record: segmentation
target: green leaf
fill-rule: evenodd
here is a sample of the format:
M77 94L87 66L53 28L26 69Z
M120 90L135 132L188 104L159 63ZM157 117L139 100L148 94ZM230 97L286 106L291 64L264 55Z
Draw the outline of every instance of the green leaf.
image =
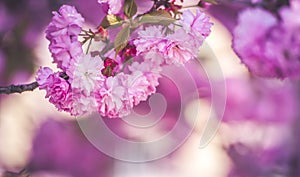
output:
M107 15L106 15L104 19L102 21L100 25L101 26L106 29L110 27L119 27L121 24L122 26L123 20L119 17L115 15L109 14Z
M125 0L124 9L124 14L129 18L133 17L137 12L137 6L135 2L135 0Z
M148 23L155 24L168 25L176 21L169 13L163 10L157 10L159 11L155 11L149 14L147 14L141 17L140 22L141 23Z
M116 54L115 56L123 49L125 48L128 43L128 42L130 35L130 26L127 24L117 35L114 42L114 46Z

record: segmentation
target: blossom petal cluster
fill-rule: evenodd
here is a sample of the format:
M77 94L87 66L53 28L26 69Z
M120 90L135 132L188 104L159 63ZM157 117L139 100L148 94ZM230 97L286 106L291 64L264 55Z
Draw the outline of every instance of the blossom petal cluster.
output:
M279 78L294 77L300 77L300 63L299 59L300 55L299 48L300 40L299 36L300 32L300 24L298 18L300 14L299 1L292 1L290 6L284 6L279 9L279 17L264 9L260 8L250 8L245 10L239 15L238 24L234 30L233 35L233 47L243 62L253 74L264 77L275 77Z
M69 69L74 61L75 60L80 57L83 53L82 49L81 44L78 40L78 36L82 29L82 24L83 26L84 21L83 17L77 11L74 6L63 5L58 12L53 12L53 17L51 22L48 26L46 30L46 38L50 41L49 48L53 58L53 62L57 64L57 67L61 69L69 74Z
M42 67L38 70L36 79L40 89L46 90L46 97L58 110L67 112L74 116L80 116L97 111L102 116L111 118L122 117L129 115L133 107L138 105L142 101L146 101L150 95L156 92L156 88L159 84L163 65L183 65L190 60L197 57L197 52L203 41L210 32L210 28L212 24L209 19L203 12L199 11L194 15L189 11L184 11L182 16L184 20L178 21L183 27L167 33L166 29L173 26L150 25L145 28L139 26L127 42L126 46L116 53L116 50L110 50L102 54L97 51L89 51L89 46L85 55L81 46L85 43L79 41L79 35L93 35L91 30L82 30L84 19L73 6L63 5L58 12L53 12L53 18L46 31L46 37L50 42L49 49L52 54L53 62L57 64L59 71L55 72L51 69L47 67ZM118 14L119 8L123 2L114 0L98 0L99 3L108 5L109 9L109 13ZM101 47L105 49L105 45Z
M198 51L204 40L210 33L210 29L213 24L209 21L209 17L203 12L198 9L195 16L190 10L183 11L182 20L179 22L182 28L178 29L173 33L169 34L163 34L168 32L163 30L163 26L150 26L145 28L138 31L138 37L134 41L134 43L137 47L137 53L139 54L146 53L150 51L155 51L162 54L164 59L164 64L170 65L173 64L177 65L181 65L187 62L191 59L196 58L198 53L194 51Z

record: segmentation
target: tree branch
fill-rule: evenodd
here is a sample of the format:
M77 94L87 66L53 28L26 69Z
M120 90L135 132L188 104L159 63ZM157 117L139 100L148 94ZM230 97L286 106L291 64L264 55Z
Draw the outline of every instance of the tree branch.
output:
M32 91L38 87L39 86L37 82L33 82L33 83L21 85L15 85L5 86L7 87L0 86L0 94L8 94L17 93L21 93L25 91Z

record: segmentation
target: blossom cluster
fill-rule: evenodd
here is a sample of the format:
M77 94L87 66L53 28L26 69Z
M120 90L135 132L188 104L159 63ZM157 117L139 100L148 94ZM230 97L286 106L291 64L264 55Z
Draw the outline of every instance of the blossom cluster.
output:
M299 1L291 1L289 6L283 6L275 13L260 7L252 8L248 8L239 14L238 23L233 33L233 47L245 65L249 68L250 72L259 76L266 77L286 78L287 77L299 77L300 63L299 59L300 55L300 40L299 36L300 32L300 25L299 21L300 11L300 5Z
M129 114L131 109L142 101L145 101L152 94L156 92L156 88L159 84L160 73L164 65L183 65L190 60L197 57L197 51L202 44L205 38L209 35L212 24L206 14L198 9L195 15L190 11L183 11L180 20L173 18L170 12L164 11L170 16L169 19L173 21L166 25L159 24L143 25L136 25L139 27L129 27L125 19L119 30L118 36L107 36L109 29L102 26L98 27L96 32L82 29L84 18L73 6L63 5L58 12L53 12L53 18L46 31L46 37L50 42L49 49L53 58L53 62L57 64L59 71L55 72L51 69L47 67L41 67L37 74L37 80L39 87L47 92L46 96L59 110L68 112L73 116L79 116L96 111L102 116L113 118L118 117L123 117ZM120 16L112 16L116 19L125 17L130 19L130 15L136 12L120 12L119 4L115 1L99 1L100 5L108 8L107 12L108 16L112 14L116 15L122 13ZM83 51L83 44L87 41L97 40L95 35L100 35L102 43L104 49L99 51L89 51L89 45L85 54ZM104 51L109 45L111 38L115 38L115 48ZM125 41L120 41L120 34L126 35L126 29L129 33ZM148 3L140 3L146 5L153 5L153 0ZM138 9L151 10L138 5ZM85 41L80 42L81 35ZM181 26L181 28L175 29L175 26ZM149 21L143 21L145 24ZM139 4L137 0L135 4Z

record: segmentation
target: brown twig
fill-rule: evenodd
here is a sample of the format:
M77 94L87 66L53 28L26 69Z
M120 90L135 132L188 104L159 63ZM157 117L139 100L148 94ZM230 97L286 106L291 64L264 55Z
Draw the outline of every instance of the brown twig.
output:
M3 86L5 87L1 86L0 87L0 94L4 94L21 93L27 91L33 91L35 89L39 86L37 82L33 82L33 83L21 85L17 85Z

